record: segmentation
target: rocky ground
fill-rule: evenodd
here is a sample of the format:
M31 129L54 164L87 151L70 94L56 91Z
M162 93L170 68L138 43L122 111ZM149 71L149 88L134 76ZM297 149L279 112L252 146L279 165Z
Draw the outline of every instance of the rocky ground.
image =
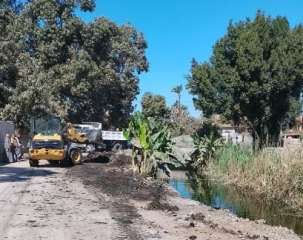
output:
M243 239L251 239L274 240L283 239L296 240L300 238L291 231L285 228L268 226L259 221L250 221L238 218L226 211L212 209L193 201L182 199L171 189L165 184L148 180L133 174L129 167L129 158L121 155L111 156L104 156L93 162L87 162L81 165L70 168L61 168L57 166L51 166L46 163L37 168L29 168L26 161L0 167L0 204L1 208L0 221L0 239L32 239L52 239L56 240L69 239L77 240L106 239L127 239L131 240L150 239L195 239L208 240L220 239L224 240Z

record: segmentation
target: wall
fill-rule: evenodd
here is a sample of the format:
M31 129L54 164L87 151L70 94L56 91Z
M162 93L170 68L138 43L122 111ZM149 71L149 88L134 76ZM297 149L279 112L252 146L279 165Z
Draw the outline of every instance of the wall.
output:
M227 141L231 141L234 144L242 144L251 145L252 143L252 139L251 135L247 132L240 132L242 133L237 132L234 128L222 128L221 131L221 135L224 139L227 143Z
M6 134L10 134L14 133L15 129L14 124L12 122L0 121L0 162L6 162L8 160L5 152L4 145L5 136Z

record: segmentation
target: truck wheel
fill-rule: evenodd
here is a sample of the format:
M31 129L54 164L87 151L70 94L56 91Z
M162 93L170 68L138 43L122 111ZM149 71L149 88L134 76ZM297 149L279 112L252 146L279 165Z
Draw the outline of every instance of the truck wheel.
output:
M122 149L122 145L119 143L115 143L113 147L112 146L112 151L115 152L121 151Z
M37 167L39 162L38 160L31 160L30 158L29 163L30 167Z
M80 150L76 149L72 150L71 149L70 155L70 159L73 165L76 165L81 164L82 160L82 154Z

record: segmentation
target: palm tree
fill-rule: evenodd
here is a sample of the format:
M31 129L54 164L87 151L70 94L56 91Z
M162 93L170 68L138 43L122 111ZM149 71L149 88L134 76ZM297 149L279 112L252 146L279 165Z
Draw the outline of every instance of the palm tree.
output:
M181 124L181 95L183 88L183 86L182 85L178 85L176 86L171 90L172 92L177 94L178 100L177 99L178 108L178 112L179 124Z

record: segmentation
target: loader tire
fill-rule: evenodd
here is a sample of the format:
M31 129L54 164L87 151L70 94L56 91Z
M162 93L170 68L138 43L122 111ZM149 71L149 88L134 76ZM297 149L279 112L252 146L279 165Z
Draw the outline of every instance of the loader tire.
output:
M37 160L33 160L29 159L29 163L30 167L37 167L39 165L39 161Z
M70 159L72 164L74 165L78 165L82 163L82 155L81 151L77 149L73 149L72 151L71 149L70 155Z
M48 161L50 166L57 166L61 163L59 161Z

